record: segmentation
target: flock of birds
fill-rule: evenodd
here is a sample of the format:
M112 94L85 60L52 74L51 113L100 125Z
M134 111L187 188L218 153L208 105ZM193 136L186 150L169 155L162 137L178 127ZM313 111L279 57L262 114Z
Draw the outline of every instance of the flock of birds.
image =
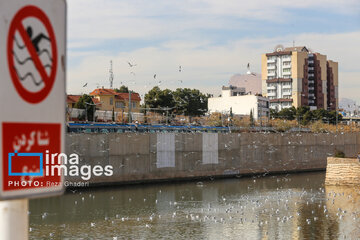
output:
M134 195L130 195L113 192L105 195L109 199L105 202L103 194L96 205L97 192L81 192L74 190L65 197L73 199L73 207L67 206L72 214L76 213L79 206L81 209L98 206L104 203L110 212L104 215L102 219L98 217L92 218L97 214L86 213L87 217L81 224L81 229L85 235L94 232L104 234L109 238L118 239L118 235L129 233L135 234L139 231L145 231L149 228L154 233L158 230L157 227L164 223L173 230L178 226L200 226L192 224L204 224L210 229L216 228L221 232L225 226L236 234L251 236L263 235L272 238L281 231L284 236L298 232L305 238L311 238L318 235L317 231L328 232L333 231L339 238L354 239L352 234L360 234L360 212L359 205L360 189L354 189L353 193L329 190L323 187L305 188L301 189L291 187L291 177L276 176L277 188L265 190L261 189L263 181L255 177L240 184L245 184L247 191L239 191L235 190L230 194L226 192L217 191L207 199L190 193L205 191L215 188L206 182L198 182L195 187L199 190L178 190L176 197L170 197L169 190L158 188L157 193ZM46 223L52 214L44 211L41 215L33 215L32 218L41 219L38 224ZM338 231L333 227L335 222L343 224ZM66 224L62 223L63 229L70 229L72 223ZM39 226L31 225L30 232L34 231ZM105 210L101 209L95 209L98 213ZM345 232L352 228L354 232ZM54 236L54 232L50 232L49 236Z
M127 62L127 63L130 69L131 69L137 66L137 64L136 63L132 63L128 61ZM182 71L182 66L180 65L178 69L178 72L181 73ZM131 71L130 74L135 77L136 75L137 74L133 71ZM157 80L157 74L155 74L157 73L153 74L153 79L156 80ZM88 86L88 83L84 83L82 87L84 88ZM158 86L160 86L162 82L160 79L157 83ZM182 80L178 80L178 82L183 83L183 81ZM96 83L97 87L101 86L99 84L99 83ZM122 85L125 83L121 82L119 83ZM130 82L133 83L135 83L135 81ZM149 85L148 83L147 85ZM146 85L145 87L147 87Z

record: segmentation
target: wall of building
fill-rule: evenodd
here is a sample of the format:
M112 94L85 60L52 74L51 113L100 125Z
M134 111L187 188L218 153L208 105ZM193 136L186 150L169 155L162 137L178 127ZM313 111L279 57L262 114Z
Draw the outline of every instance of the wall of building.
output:
M329 66L331 69L333 77L333 82L335 89L335 99L336 105L333 109L339 108L338 86L339 88L338 73L338 63L330 60L328 61L327 61Z
M210 113L216 112L227 113L229 114L231 108L233 114L246 115L250 115L250 112L252 109L254 118L257 119L258 117L258 111L261 111L258 107L258 98L262 101L269 101L265 98L253 95L233 96L229 96L229 94L226 94L221 97L213 98L208 98L208 108ZM266 116L266 112L269 110L265 107L261 109L263 113L262 116ZM228 91L222 91L227 92Z
M360 150L360 133L337 134L289 133L221 133L153 133L149 134L129 133L112 133L108 134L68 134L66 140L67 154L78 153L81 159L81 164L100 165L104 166L109 164L114 167L114 175L110 177L91 177L90 184L105 184L193 178L214 176L243 175L282 172L304 171L326 169L327 157L334 155L335 149L344 151L347 156L355 156ZM80 181L80 177L65 177L70 181Z
M265 98L267 95L267 82L266 84L267 76L267 58L266 54L262 54L261 57L261 72L262 88L262 94Z
M320 99L322 103L318 103L318 108L322 108L327 109L327 57L328 56L317 53L316 54L316 58L319 62L320 70L320 79L319 79L321 82L321 89L319 89L321 93L322 98L318 98L317 101Z
M121 111L128 112L129 103L128 99L127 101L124 101L119 99L115 99L115 96L113 95L103 95L99 96L95 96L101 103L102 104L96 107L100 110L107 111L112 111L114 108L114 111L119 112L123 112ZM139 106L140 108L140 102L138 101L133 101L133 100L131 101L136 103L136 107L134 108L132 108L132 112L140 112ZM124 104L124 108L117 108L116 105L116 101L121 102ZM110 98L114 99L113 100L113 104L111 106L110 102Z
M297 108L303 105L302 100L303 83L305 75L304 72L305 71L304 67L307 57L308 52L298 52L294 51L293 53L292 51L291 64L291 75L293 83L292 86L292 90L293 106Z
M339 158L329 157L327 160L326 178L325 183L325 184L330 185L360 185L360 163L359 159L355 158Z

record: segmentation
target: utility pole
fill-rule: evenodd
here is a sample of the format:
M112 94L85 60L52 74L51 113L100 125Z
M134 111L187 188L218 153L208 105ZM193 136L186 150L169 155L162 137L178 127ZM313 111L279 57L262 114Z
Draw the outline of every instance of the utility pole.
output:
M169 108L166 108L166 125L168 125L168 118Z
M262 104L260 98L259 100L260 114L259 113L260 117L259 115L260 119L260 132L262 129Z
M131 111L132 106L131 105L131 98L132 92L133 91L129 90L129 99L128 114L128 122L131 123L132 122Z
M336 132L338 132L338 107L335 102L336 110Z
M110 62L110 71L109 69L110 76L109 74L110 89L114 88L113 87L113 81L114 77L113 72L113 68L112 59Z
M87 103L85 103L85 119L86 123L88 120L87 107Z

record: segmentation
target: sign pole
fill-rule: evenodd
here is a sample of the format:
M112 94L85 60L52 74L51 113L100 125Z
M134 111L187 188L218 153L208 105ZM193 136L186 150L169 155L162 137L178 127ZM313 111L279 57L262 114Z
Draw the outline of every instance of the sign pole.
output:
M28 217L28 199L19 199L17 200L0 201L0 240L7 240L11 239L18 240L28 239L28 231L29 227L28 226L29 222Z

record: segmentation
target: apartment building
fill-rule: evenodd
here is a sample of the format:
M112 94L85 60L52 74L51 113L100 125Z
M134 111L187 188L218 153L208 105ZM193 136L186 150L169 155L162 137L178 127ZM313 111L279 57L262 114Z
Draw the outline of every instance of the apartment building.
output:
M307 47L303 46L285 48L281 45L277 45L272 53L267 53L262 55L262 94L270 99L270 108L279 110L290 107L310 106L311 109L321 109L335 110L338 105L338 63L327 59L327 56L310 51Z

